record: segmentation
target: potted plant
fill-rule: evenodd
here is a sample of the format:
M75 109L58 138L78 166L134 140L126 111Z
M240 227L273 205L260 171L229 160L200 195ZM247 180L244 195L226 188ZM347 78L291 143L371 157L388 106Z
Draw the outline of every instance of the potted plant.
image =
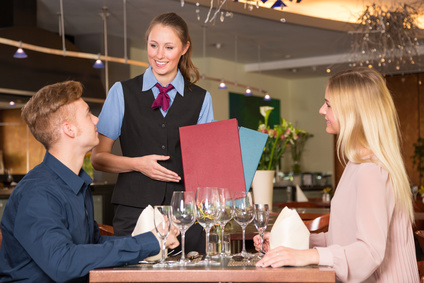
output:
M258 131L268 134L268 139L265 145L264 150L258 165L258 170L275 170L282 156L285 152L289 144L293 144L293 141L295 137L295 129L291 124L281 117L281 123L272 127L269 126L268 123L269 116L274 108L267 106L261 106L260 111L261 115L264 116L264 122L260 121L259 124Z
M291 147L291 154L293 162L292 170L294 174L297 174L301 172L301 167L300 163L302 154L306 143L309 139L313 137L313 134L308 133L304 130L296 129L296 134L295 132L296 139L294 139L293 144Z

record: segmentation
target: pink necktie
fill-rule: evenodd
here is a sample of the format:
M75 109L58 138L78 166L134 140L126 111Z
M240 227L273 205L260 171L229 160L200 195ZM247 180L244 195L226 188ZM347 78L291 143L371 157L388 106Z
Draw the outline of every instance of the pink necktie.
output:
M159 90L160 91L159 94L153 103L151 107L154 109L161 107L165 111L169 108L170 100L169 95L166 93L175 87L171 84L165 87L163 87L158 83L155 84L155 85Z

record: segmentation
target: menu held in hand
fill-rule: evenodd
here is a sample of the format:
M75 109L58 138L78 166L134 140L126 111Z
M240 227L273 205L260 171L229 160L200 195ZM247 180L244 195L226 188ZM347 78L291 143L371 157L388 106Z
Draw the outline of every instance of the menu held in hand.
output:
M208 187L231 188L233 192L241 191L245 191L246 189L240 145L238 123L236 119L225 120L183 127L179 128L180 135L182 159L184 175L185 190L196 192L198 187Z

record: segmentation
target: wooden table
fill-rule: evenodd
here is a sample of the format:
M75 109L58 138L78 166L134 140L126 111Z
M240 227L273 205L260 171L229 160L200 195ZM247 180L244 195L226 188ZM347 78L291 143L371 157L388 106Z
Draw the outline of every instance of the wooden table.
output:
M327 267L310 266L306 267L258 268L251 266L227 266L229 259L224 259L220 266L214 266L206 267L202 266L194 267L152 268L151 266L142 265L138 265L116 268L99 269L90 271L89 276L89 282L335 282L335 272L331 269Z

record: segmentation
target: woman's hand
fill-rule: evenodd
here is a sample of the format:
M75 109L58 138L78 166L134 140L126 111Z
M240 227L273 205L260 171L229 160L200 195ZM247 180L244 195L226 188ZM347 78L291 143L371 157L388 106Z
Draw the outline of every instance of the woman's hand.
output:
M154 155L148 155L146 156L133 158L134 166L134 171L138 171L154 180L169 182L179 182L181 179L181 177L173 171L169 170L158 163L160 161L164 161L170 159L170 156Z
M140 172L152 179L160 181L171 182L179 182L182 178L176 173L167 169L158 163L160 161L164 161L170 159L170 157L161 155L148 155L140 157L135 157L119 156L112 153L112 149L115 141L103 135L99 134L99 143L92 151L91 159L94 169L101 171L112 173L123 173L135 171Z
M266 232L264 235L263 240L263 248L266 252L267 251L269 250L270 236L270 232ZM255 248L258 252L260 250L262 246L261 243L261 239L260 235L255 235L253 239Z
M272 266L270 267L293 266L304 266L319 263L319 255L317 249L300 250L288 248L281 246L267 252L261 260L257 262L256 267L265 267Z

